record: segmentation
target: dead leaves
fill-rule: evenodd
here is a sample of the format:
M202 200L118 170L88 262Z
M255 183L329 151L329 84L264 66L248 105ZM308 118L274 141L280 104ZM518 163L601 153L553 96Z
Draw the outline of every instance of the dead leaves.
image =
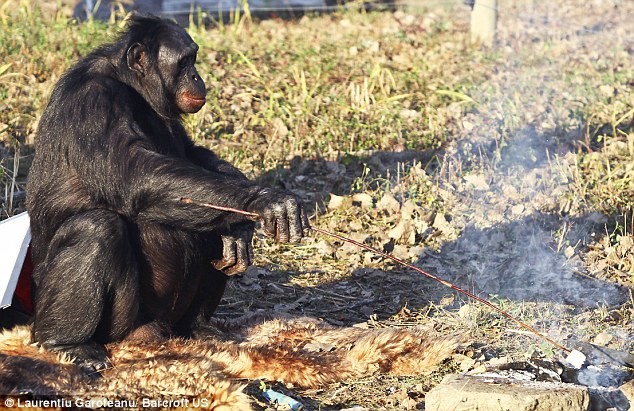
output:
M358 242L367 244L405 260L416 261L424 251L426 240L435 237L456 237L457 231L447 216L425 207L410 199L403 202L399 195L391 192L386 192L379 196L375 193L357 193L350 196L342 196L331 194L327 207L328 213L319 220L329 223L330 228ZM376 265L382 258L369 251L364 250L352 244L346 243L340 244L329 239L321 239L314 245L317 252L324 256L334 257L348 262L354 267L361 265ZM345 221L349 230L345 232L342 228L341 221Z
M595 243L591 244L588 251L584 257L585 262L589 267L591 273L601 279L610 279L624 285L631 284L634 277L634 237L631 235L606 235Z

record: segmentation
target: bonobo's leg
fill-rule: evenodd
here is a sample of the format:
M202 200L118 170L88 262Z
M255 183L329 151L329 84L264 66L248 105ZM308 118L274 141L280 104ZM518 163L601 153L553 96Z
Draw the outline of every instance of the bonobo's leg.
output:
M201 279L199 291L189 311L175 327L176 334L185 337L190 337L203 338L207 336L216 334L210 323L212 316L219 304L223 295L228 277L220 271L210 267L205 272Z
M138 226L139 249L142 255L139 261L139 278L141 301L138 321L128 340L160 341L174 334L184 336L190 335L189 326L193 313L197 313L195 306L199 305L199 295L209 273L212 269L212 259L221 257L222 247L219 236L213 232L207 233L199 233L187 231L157 223L143 222ZM218 302L224 290L225 279L223 273L218 273L223 277L218 277L220 282L214 286ZM214 248L221 253L215 256L212 252Z
M69 218L56 232L48 248L46 261L38 267L35 301L35 317L33 329L33 339L49 349L66 353L78 364L89 369L97 370L106 367L108 363L103 343L122 338L129 332L136 319L138 308L138 294L137 261L132 248L125 220L117 214L106 210L90 210Z
M217 261L223 257L223 243L218 233L211 233L201 240L199 244L201 256L190 269L197 273L196 277L200 279L195 296L188 310L175 327L175 331L178 335L187 337L191 336L202 337L209 333L205 331L209 325L210 319L218 306L224 293L226 284L229 277L213 266L213 262Z

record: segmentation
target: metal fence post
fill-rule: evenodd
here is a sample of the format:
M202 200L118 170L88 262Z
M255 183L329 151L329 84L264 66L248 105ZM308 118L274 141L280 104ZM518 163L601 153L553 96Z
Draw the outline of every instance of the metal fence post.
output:
M471 41L478 41L489 47L493 46L495 36L497 17L497 0L476 0L471 13Z

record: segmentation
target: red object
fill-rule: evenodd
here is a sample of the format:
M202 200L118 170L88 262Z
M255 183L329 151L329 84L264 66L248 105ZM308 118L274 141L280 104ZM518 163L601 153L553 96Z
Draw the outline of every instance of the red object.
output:
M31 279L33 271L33 266L31 258L31 247L29 246L24 262L22 266L18 281L14 295L14 300L17 300L20 309L30 314L33 313L32 288L31 283Z

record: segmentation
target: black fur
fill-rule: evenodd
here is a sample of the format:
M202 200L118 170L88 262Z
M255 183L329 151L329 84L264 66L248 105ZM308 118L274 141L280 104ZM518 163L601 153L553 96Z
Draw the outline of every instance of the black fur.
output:
M35 294L34 340L51 349L68 352L83 366L98 369L107 361L101 344L130 337L143 338L191 334L196 325L206 322L220 301L228 274L239 272L251 263L253 223L241 216L181 202L181 197L260 213L265 232L280 241L298 241L309 227L304 210L297 199L290 194L257 186L230 164L218 158L213 152L194 145L181 124L181 114L197 112L203 105L206 89L194 66L198 47L184 30L170 22L151 17L134 17L118 41L95 50L64 74L53 91L37 130L35 159L29 175L27 206L31 220Z

